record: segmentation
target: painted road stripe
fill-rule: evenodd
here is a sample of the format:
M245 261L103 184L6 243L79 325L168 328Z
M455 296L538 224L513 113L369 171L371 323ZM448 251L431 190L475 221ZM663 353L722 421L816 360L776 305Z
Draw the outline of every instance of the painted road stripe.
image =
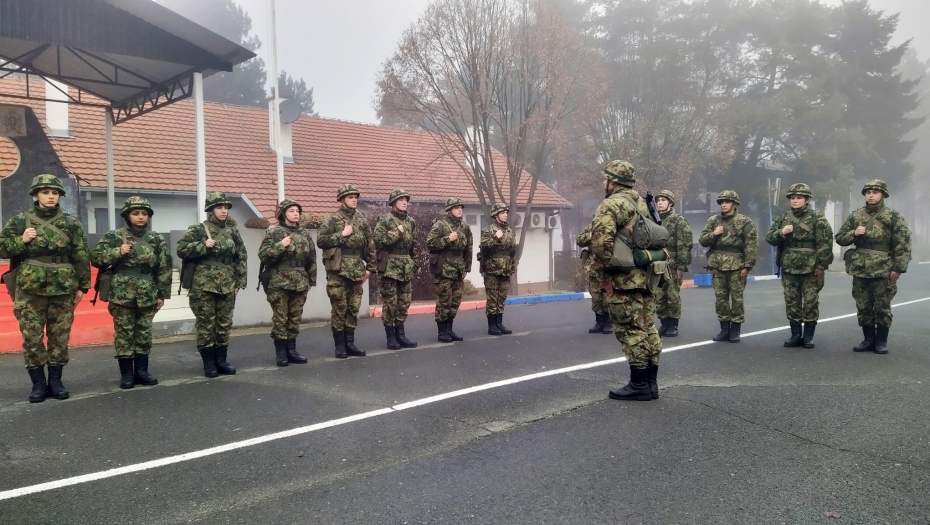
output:
M389 414L479 392L511 385L532 380L626 362L624 357L588 363L497 381L395 405L391 407L362 413L347 417L309 425L197 451L141 463L0 492L0 501L128 474L166 466L266 443ZM708 340L664 349L663 354L686 349L714 345L714 341ZM785 330L787 325L754 332L742 334L744 338ZM892 305L892 307L900 307L930 301L929 297ZM819 324L853 317L857 314L847 314L820 320Z

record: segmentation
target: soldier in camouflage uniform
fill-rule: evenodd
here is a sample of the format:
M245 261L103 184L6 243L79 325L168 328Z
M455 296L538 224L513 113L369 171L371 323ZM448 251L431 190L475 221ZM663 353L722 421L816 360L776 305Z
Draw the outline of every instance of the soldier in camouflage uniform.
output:
M740 203L738 195L735 191L725 190L718 195L717 201L721 208L721 214L710 217L698 240L701 245L708 248L708 267L713 273L712 281L716 299L716 311L722 330L712 339L719 342L726 341L733 343L740 342L741 326L745 319L743 295L748 275L755 263L758 252L758 239L756 227L747 216L738 213L737 208Z
M115 356L118 361L121 377L120 388L128 389L137 384L149 386L156 385L158 381L148 371L149 356L152 345L152 325L154 316L170 296L173 269L172 258L164 237L148 228L149 221L154 212L149 202L142 197L134 196L127 199L122 207L121 214L126 223L123 227L109 232L102 237L90 254L91 263L101 271L108 270L112 273L107 309L113 318L115 334L114 338Z
M887 340L892 321L891 302L897 291L897 282L901 274L906 273L911 257L911 234L907 223L900 213L886 206L884 200L889 197L887 183L875 178L864 185L862 192L866 199L866 206L851 213L836 235L835 240L841 246L856 245L844 254L847 273L853 276L852 294L856 304L859 324L863 329L864 340L853 349L857 352L873 351L879 354L888 354Z
M515 269L516 241L514 233L507 222L509 207L502 203L497 203L491 209L492 224L482 230L480 235L479 254L487 299L486 309L488 321L488 334L497 336L513 334L502 323L505 302L508 296L510 281Z
M0 234L0 258L11 259L11 267L19 266L15 274L4 275L4 283L10 278L15 279L16 290L13 305L23 338L25 364L33 385L29 400L33 403L44 401L47 395L60 399L68 399L69 393L61 381L63 368L68 362L68 345L75 308L90 287L90 272L87 242L81 222L76 218L61 211L58 200L66 195L62 183L53 175L38 175L33 180L29 193L35 200L32 208L11 218ZM48 365L48 380L45 376L44 365ZM47 334L47 348L42 338Z
M662 220L662 225L669 231L669 241L665 248L670 256L668 267L671 276L659 289L656 295L657 309L657 314L660 319L660 327L658 331L660 337L675 337L679 335L678 327L681 316L681 299L680 292L683 276L692 260L693 234L689 223L682 215L675 213L674 208L676 201L676 196L669 190L661 190L656 197L656 204Z
M438 341L447 343L464 339L453 331L453 322L461 302L464 289L464 279L471 269L473 254L473 242L470 228L463 219L464 207L463 201L456 197L450 197L445 204L446 217L435 221L427 237L427 246L432 258L438 258L438 273L434 273L434 281L437 300L435 314L438 330Z
M633 188L635 184L635 169L629 162L616 160L607 164L603 171L606 197L596 210L591 229L591 276L599 281L606 293L608 309L615 332L630 367L630 380L626 386L610 391L610 399L645 401L658 398L657 374L662 345L655 326L655 299L649 288L650 272L648 268L636 267L628 273L607 273L606 268L612 256L615 239L618 232L638 213L648 218L649 212L646 202Z
M260 283L265 285L265 293L272 310L272 326L270 334L274 344L277 366L284 367L291 363L306 364L308 359L297 352L297 340L304 308L310 288L316 285L317 270L315 245L309 231L300 225L302 206L293 200L284 200L279 204L276 217L279 224L268 229L260 246L258 255L263 267L260 273Z
M389 213L380 218L374 230L374 237L379 259L386 258L386 265L380 279L380 292L383 302L382 315L387 341L387 347L392 350L417 347L417 343L406 338L404 325L412 299L413 289L413 279L417 271L419 253L416 223L406 212L411 195L402 189L396 189L389 195L388 204L392 208Z
M580 232L576 239L576 243L582 250L581 254L583 270L588 279L588 288L592 301L592 309L595 314L596 321L594 326L589 329L589 333L608 334L612 334L613 332L606 302L606 297L605 293L601 288L601 282L596 278L591 276L591 264L593 260L590 256L591 250L591 230L593 224L589 224Z
M367 222L356 210L360 193L352 184L344 184L337 191L337 200L341 205L338 211L326 218L318 231L318 247L324 250L323 256L327 274L327 292L332 306L331 323L335 346L335 357L366 356L365 352L357 348L354 343L355 330L363 292L363 285L376 269L376 258L374 238Z
M197 334L197 348L202 356L205 377L215 377L219 374L230 375L236 373L236 369L227 362L229 339L237 293L247 285L247 252L234 220L228 213L233 204L223 193L214 192L207 195L204 209L208 215L207 221L191 226L177 243L177 253L179 257L197 263L189 296L189 302L195 317L195 326Z
M824 215L812 209L809 204L812 195L810 187L803 183L796 183L788 189L786 196L790 201L790 211L776 218L765 238L770 245L779 247L780 263L787 315L791 331L791 337L783 343L785 347L815 348L814 336L819 314L819 293L824 286L825 272L833 261L833 230Z

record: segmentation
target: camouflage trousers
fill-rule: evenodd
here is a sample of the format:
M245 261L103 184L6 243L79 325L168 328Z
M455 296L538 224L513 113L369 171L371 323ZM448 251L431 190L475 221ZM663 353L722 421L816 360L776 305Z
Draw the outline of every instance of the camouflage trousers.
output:
M299 334L302 316L309 290L299 291L276 289L270 289L265 296L272 309L272 319L271 338L275 340L285 340L296 339Z
M497 275L484 274L485 293L487 297L486 306L486 314L493 315L503 314L506 301L508 297L510 285L510 277Z
M782 277L787 319L793 321L804 323L815 323L819 318L819 294L824 286L825 281L823 277L817 278L815 273L803 274L790 274L784 273Z
M680 293L682 282L677 276L677 271L670 269L669 274L670 278L661 285L657 291L656 296L656 310L657 316L661 319L681 319L681 298Z
M407 318L409 308L412 300L413 286L413 281L400 281L382 276L380 284L380 292L382 300L382 321L385 326L394 326L405 322Z
M358 316L363 294L363 283L345 278L334 272L328 272L326 291L331 303L331 328L333 332L338 332L356 329L358 322Z
M592 301L592 308L593 312L599 315L603 315L608 314L608 310L606 300L606 292L601 288L601 284L599 280L593 278L589 278L588 288Z
M435 320L438 322L450 319L454 319L461 303L464 289L464 279L448 279L440 277L434 279L435 291L437 296L437 300L435 312Z
M662 348L662 344L655 325L655 297L644 290L615 290L613 295L606 298L607 305L614 333L621 345L622 350L631 367L638 368L645 368L650 365L658 365Z
M196 344L198 351L207 348L228 346L236 298L235 293L221 294L192 289L189 295L190 306L195 316Z
M14 314L18 321L23 338L23 348L26 369L34 369L47 364L51 366L65 366L69 360L68 346L75 308L73 295L40 296L17 292L14 304ZM43 340L45 335L49 336L47 348Z
M712 280L716 301L716 312L719 321L741 323L745 322L745 314L743 298L745 286L739 279L740 270L728 271L714 270Z
M138 355L149 355L152 344L152 329L153 319L156 313L156 305L141 307L132 307L111 303L107 307L113 319L115 333L114 337L115 357L119 359L132 358Z
M892 323L892 317L891 302L897 292L897 285L891 283L890 277L878 278L867 278L853 277L852 295L856 303L859 326L867 326L875 324L881 326L890 327Z

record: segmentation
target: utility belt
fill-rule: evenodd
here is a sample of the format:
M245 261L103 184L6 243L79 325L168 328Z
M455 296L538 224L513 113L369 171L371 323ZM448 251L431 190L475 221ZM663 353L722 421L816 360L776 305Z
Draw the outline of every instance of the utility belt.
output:
M342 248L341 251L342 257L356 257L360 258L364 256L364 249L356 249Z
M151 280L153 279L153 270L151 267L135 268L122 267L115 269L117 270L113 273L127 275L139 278Z
M709 254L714 254L718 253L723 254L736 255L743 256L745 252L741 249L712 249Z
M70 260L70 256L64 255L59 255L55 256L41 256L31 257L24 260L23 263L46 268L62 268L73 269L74 267Z
M304 264L292 259L290 260L285 260L281 261L276 264L272 265L275 269L304 268Z
M211 257L200 260L196 264L201 264L207 266L211 266L224 268L233 271L233 267L231 265L231 259L225 258L219 258Z
M499 251L495 251L491 252L488 256L490 258L509 258L511 257L509 252L507 251L501 250Z
M891 252L891 245L884 243L857 243L856 246L857 251L861 253L870 253L879 252L883 254L887 254Z
M787 250L801 252L814 252L816 247L816 243L812 241L793 241L785 243L785 249Z
M442 252L442 257L445 258L460 258L464 255L462 250L448 250Z
M387 257L390 259L411 259L411 257L409 254L395 253L388 253Z

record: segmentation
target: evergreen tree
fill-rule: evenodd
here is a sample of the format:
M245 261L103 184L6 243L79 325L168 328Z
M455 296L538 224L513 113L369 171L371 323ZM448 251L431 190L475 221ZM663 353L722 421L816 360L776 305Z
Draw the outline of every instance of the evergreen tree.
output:
M314 116L319 116L314 110L313 88L308 88L303 79L295 79L282 70L279 75L278 84L281 91L281 98L295 100L300 102L303 114Z

